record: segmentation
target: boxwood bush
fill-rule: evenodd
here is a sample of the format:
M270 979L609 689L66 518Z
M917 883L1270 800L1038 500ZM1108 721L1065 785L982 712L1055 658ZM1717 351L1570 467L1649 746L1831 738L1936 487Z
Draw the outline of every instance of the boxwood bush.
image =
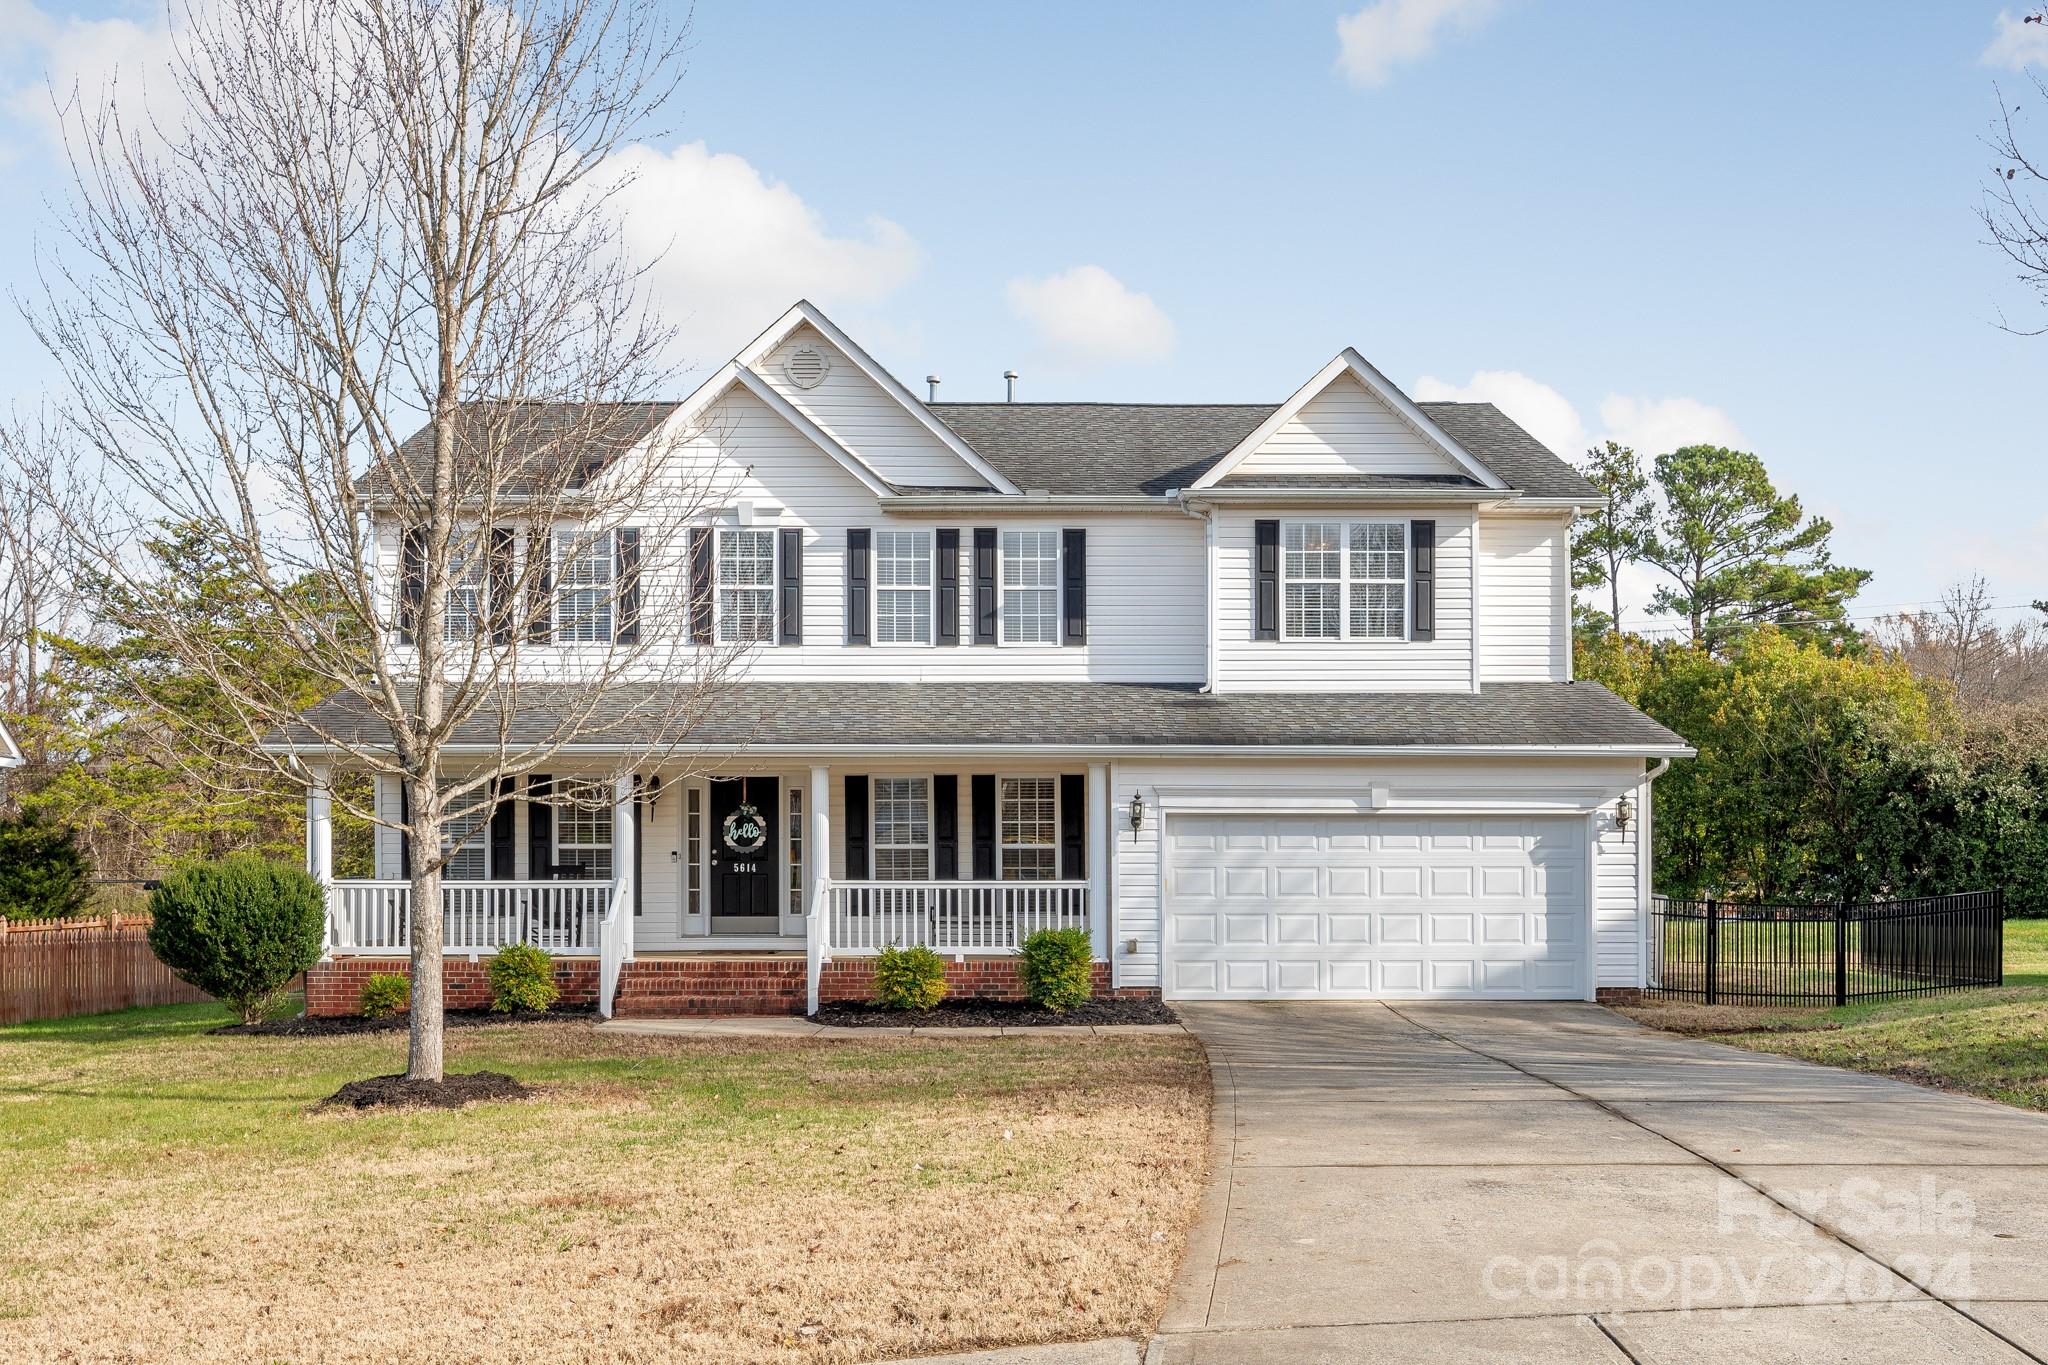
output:
M1027 999L1043 1008L1063 1013L1087 1001L1092 993L1092 941L1089 931L1079 927L1041 930L1027 936L1021 947L1020 970Z
M906 948L892 946L881 949L875 960L873 993L876 1003L890 1010L924 1010L936 1007L947 994L943 957L927 946L917 946Z
M359 1007L362 1015L369 1018L384 1018L398 1013L408 1008L410 992L410 980L407 975L396 973L375 973L366 978L359 993Z
M180 978L236 1008L246 1022L259 1022L271 1012L296 977L319 960L324 933L325 897L321 885L301 867L243 853L218 862L197 864L168 875L150 897L151 924L148 937L152 951Z
M553 956L533 945L516 944L500 948L491 960L487 974L492 996L491 1010L499 1012L522 1010L545 1012L558 1000L559 992L555 979Z

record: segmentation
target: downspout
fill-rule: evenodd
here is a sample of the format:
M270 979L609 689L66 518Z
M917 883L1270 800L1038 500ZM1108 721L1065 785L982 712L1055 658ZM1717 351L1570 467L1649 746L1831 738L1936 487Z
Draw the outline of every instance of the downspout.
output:
M1198 691L1205 695L1215 693L1218 669L1217 590L1217 560L1216 527L1213 507L1193 500L1182 490L1169 490L1165 496L1176 501L1184 515L1202 518L1205 528L1205 678Z

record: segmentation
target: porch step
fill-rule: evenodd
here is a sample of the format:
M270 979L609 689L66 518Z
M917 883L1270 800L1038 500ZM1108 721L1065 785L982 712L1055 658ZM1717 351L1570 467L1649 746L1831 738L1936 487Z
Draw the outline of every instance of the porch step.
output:
M735 956L638 960L624 964L614 1004L616 1018L662 1018L722 1015L802 1015L807 1001L806 962L801 955L777 955L758 957Z

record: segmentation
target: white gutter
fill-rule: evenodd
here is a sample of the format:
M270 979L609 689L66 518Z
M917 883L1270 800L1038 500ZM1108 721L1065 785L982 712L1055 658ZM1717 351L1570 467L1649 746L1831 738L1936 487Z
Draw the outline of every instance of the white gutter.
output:
M877 744L783 743L676 744L665 751L674 754L823 755L866 758L913 757L958 757L965 753L1009 756L1112 755L1133 753L1190 757L1240 756L1387 757L1414 755L1433 757L1668 757L1692 757L1697 751L1685 745L1418 745L1153 744L1140 741L1080 744L962 743ZM658 745L568 744L550 747L549 754L628 755L663 747ZM308 745L264 745L263 752L309 755L346 754L347 750ZM442 746L442 752L492 754L521 748L517 745L451 743Z

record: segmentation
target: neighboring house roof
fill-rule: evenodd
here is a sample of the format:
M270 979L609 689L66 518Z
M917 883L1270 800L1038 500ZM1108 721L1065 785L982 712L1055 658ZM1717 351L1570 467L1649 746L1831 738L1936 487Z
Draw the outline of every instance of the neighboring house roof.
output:
M1192 685L1143 685L1077 682L887 683L832 681L777 683L750 681L720 692L684 735L645 735L645 744L763 749L784 746L812 749L957 746L1067 749L1112 746L1361 749L1605 749L1644 754L1689 752L1682 739L1594 682L1486 684L1478 693L1202 693ZM307 713L320 732L366 746L388 742L388 732L351 697L337 695ZM555 733L564 709L547 684L522 688L507 740L514 745L544 742ZM621 717L674 711L658 683L628 684L609 688L596 703ZM454 735L454 744L496 745L499 725L494 714L476 718ZM272 739L273 745L316 746L315 729L299 723ZM592 728L622 735L629 727L600 719Z

